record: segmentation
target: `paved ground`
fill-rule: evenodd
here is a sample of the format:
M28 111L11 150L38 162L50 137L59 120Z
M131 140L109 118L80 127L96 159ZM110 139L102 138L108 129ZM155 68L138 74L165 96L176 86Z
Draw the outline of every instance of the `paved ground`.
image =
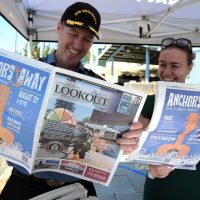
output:
M142 200L143 192L143 187L145 178L146 170L144 169L137 169L134 163L120 163L114 176L108 188L95 183L95 187L97 191L98 197L101 200Z

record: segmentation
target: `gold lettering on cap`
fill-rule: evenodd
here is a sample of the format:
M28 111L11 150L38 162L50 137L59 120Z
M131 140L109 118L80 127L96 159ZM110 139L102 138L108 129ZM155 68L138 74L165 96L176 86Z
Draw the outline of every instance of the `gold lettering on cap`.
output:
M78 16L76 15L81 14L81 10L79 10L73 15Z
M76 16L82 13L86 13L90 15L90 17L91 15L94 21L96 25L97 24L97 20L93 12L89 10L85 9L81 9L83 10L79 10L73 14Z
M95 29L90 26L89 25L89 29L97 35L98 35L98 34Z
M66 23L70 25L76 25L83 26L83 23L81 22L70 20L66 20Z

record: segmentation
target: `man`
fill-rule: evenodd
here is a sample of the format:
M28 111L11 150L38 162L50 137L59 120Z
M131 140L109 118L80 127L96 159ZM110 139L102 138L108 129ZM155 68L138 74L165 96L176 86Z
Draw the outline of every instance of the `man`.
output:
M97 78L101 78L91 70L88 70L83 67L81 60L87 53L92 45L95 37L99 38L98 32L101 21L100 14L94 7L87 3L79 2L73 4L66 9L57 25L58 41L58 49L44 59L42 61L58 67L74 71L86 75ZM87 181L63 174L52 172L41 172L30 175L21 167L15 164L12 164L13 168L13 172L9 180L1 194L0 199L5 200L26 200L65 185L71 184L77 182L81 183L88 191L88 196L96 196L95 188L92 183ZM140 134L140 132L136 130L141 128L141 123L135 123L130 126L130 132L124 133L122 137L118 139L118 143L125 153L129 153L137 147L136 141Z

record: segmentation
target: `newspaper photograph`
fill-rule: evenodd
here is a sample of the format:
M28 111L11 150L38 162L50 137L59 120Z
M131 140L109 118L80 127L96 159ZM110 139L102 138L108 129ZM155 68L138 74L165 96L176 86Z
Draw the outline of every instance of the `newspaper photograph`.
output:
M44 100L46 96L46 90L48 86L51 75L51 67L46 65L42 65L41 62L31 60L24 57L16 55L7 51L0 49L0 155L10 161L14 161L15 163L25 167L29 172L33 164L34 150L34 142L37 141L36 138L37 123L40 118L42 113L41 109L44 104Z
M199 147L200 143L199 135L200 131L200 85L192 85L181 83L158 82L158 90L156 94L154 111L149 127L143 132L140 140L139 147L129 158L129 160L133 160L139 162L150 164L164 164L186 166L195 166L200 159L200 151Z
M56 171L105 185L109 185L114 172L119 162L120 157L122 153L116 142L116 138L121 136L122 133L128 130L131 123L138 118L146 97L144 94L127 89L121 86L110 84L105 81L92 78L72 72L65 73L63 70L58 71L55 76L52 90L48 101L41 132L35 162L34 173L42 170L49 171Z

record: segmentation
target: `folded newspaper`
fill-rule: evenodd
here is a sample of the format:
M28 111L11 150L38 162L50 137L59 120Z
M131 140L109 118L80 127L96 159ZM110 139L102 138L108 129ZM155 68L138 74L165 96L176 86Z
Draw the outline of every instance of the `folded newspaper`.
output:
M87 195L88 191L79 183L76 183L72 184L58 188L40 195L30 199L28 200L98 200L98 198L94 196L91 196L87 197Z
M140 140L139 147L128 159L133 160L137 162L156 164L166 164L178 166L185 166L185 168L196 165L200 159L200 147L199 149L200 141L200 94L200 85L186 84L182 83L166 82L158 82L158 88L155 99L155 103L153 115L150 123L147 129L143 132Z
M72 184L58 188L40 195L30 199L29 200L63 200L86 200L87 198L87 190L79 183L75 183L73 184Z
M70 71L52 66L35 60L14 54L0 49L0 138L1 142L0 149L0 155L8 160L17 164L25 168L30 174L41 171L52 171L66 174L105 185L109 184L118 164L122 153L116 142L116 138L128 129L133 120L137 120L144 103L146 95L137 91L103 81Z

